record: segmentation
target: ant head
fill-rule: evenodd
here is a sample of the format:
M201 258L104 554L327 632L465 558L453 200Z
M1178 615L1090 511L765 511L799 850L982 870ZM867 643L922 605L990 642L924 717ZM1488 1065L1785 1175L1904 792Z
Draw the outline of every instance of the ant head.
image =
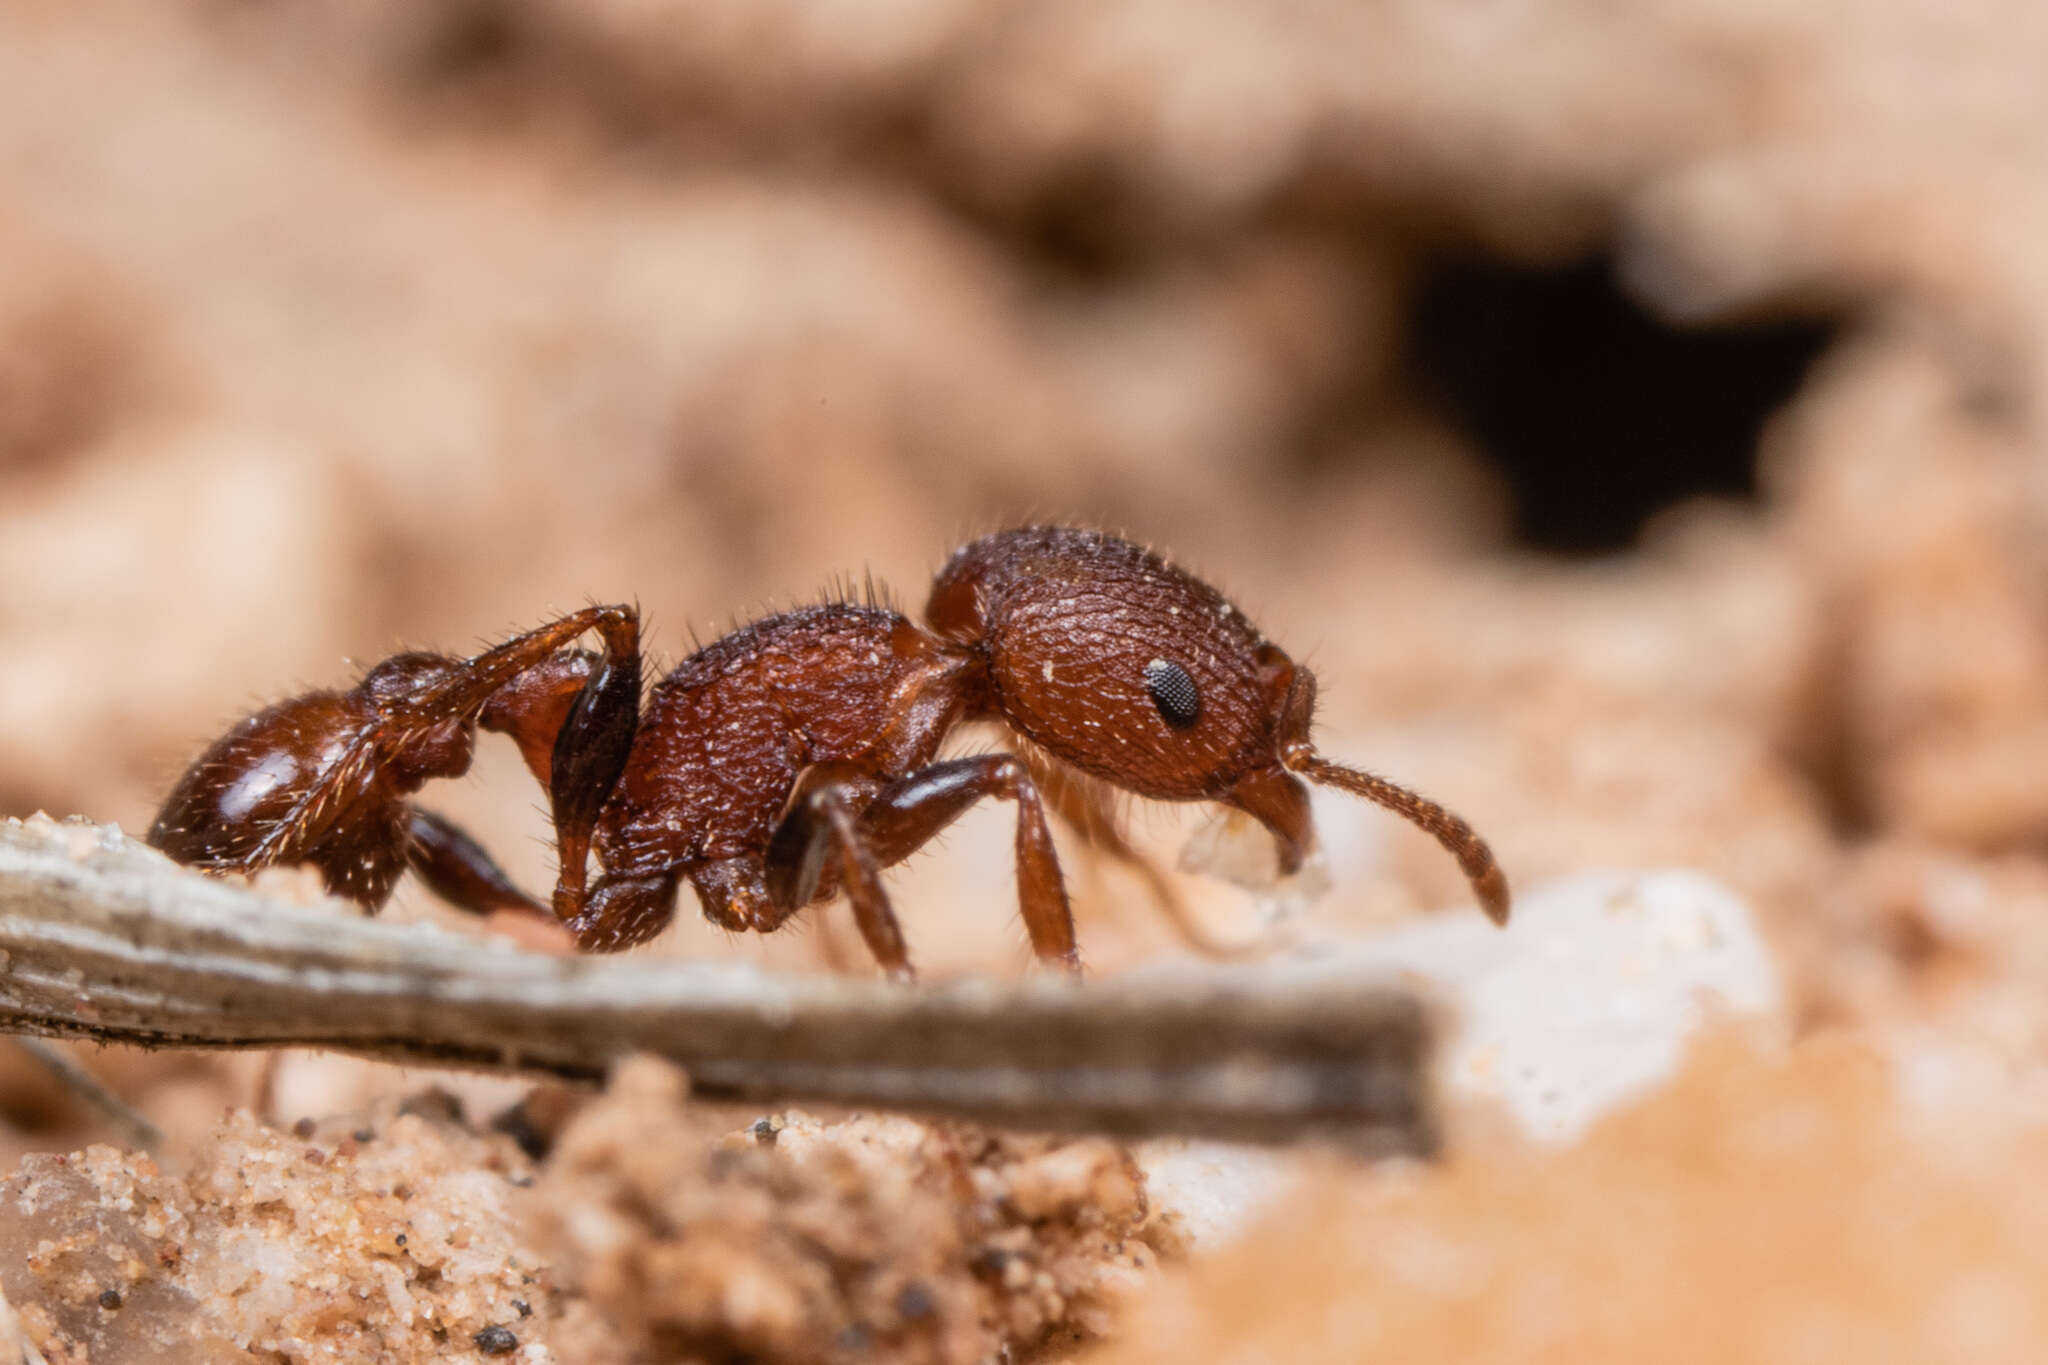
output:
M1313 842L1314 834L1307 790L1302 782L1288 771L1287 753L1308 747L1316 694L1316 679L1307 668L1296 665L1281 649L1268 643L1254 651L1260 683L1266 699L1270 738L1259 755L1260 761L1245 770L1217 799L1257 818L1276 838L1282 874L1297 872Z
M1503 921L1507 912L1507 886L1484 843L1454 814L1389 782L1320 757L1310 740L1317 686L1313 675L1268 641L1214 588L1148 551L1102 533L1059 528L1026 528L985 537L958 550L936 579L925 614L938 636L981 656L988 692L981 705L1054 757L1140 796L1170 800L1217 800L1248 813L1275 834L1283 872L1298 869L1315 836L1304 777L1386 805L1432 834L1459 859L1489 915Z
M1331 786L1387 807L1427 832L1458 860L1486 914L1497 924L1505 924L1511 907L1508 885L1488 846L1460 816L1417 794L1377 776L1329 760L1317 752L1311 737L1316 691L1314 675L1273 646L1263 646L1261 664L1275 711L1272 765L1251 770L1222 799L1260 819L1279 839L1282 872L1297 871L1312 833L1305 788L1293 773L1318 784Z
M1283 708L1299 678L1306 678L1214 588L1135 545L1100 533L1060 528L1026 528L986 537L959 550L937 576L926 615L939 637L977 653L986 664L986 708L1056 758L1138 795L1166 800L1230 799L1248 781L1243 803L1300 855L1309 840L1306 801L1277 761ZM1300 690L1312 705L1311 681Z
M468 669L462 662L433 653L407 652L386 659L364 676L357 692L376 712L387 753L385 772L402 786L414 788L430 778L458 776L467 771L473 754L473 718L450 704L452 690L459 687Z

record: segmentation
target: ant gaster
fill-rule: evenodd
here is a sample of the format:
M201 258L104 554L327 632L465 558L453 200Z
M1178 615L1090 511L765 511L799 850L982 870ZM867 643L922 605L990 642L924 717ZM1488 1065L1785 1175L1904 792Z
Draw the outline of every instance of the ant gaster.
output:
M758 619L696 651L656 685L642 706L637 611L620 605L587 608L465 661L409 652L377 665L352 691L302 695L249 717L199 758L170 795L149 840L178 860L222 871L298 862L319 866L331 891L377 909L406 865L457 906L545 910L519 892L471 839L408 801L427 779L465 772L477 727L509 733L550 797L560 864L551 910L585 950L616 951L648 940L671 921L681 881L693 884L709 921L733 930L773 931L801 907L844 890L867 945L891 975L910 975L908 952L879 877L990 795L1016 803L1015 865L1022 916L1038 957L1077 970L1074 928L1047 820L1048 805L1085 823L1089 785L1035 780L1073 772L1147 799L1220 802L1255 817L1276 839L1282 872L1298 870L1314 837L1304 777L1386 805L1433 835L1459 862L1489 916L1506 921L1508 885L1485 844L1461 818L1403 788L1320 756L1310 740L1316 682L1211 587L1146 550L1102 533L1031 527L987 536L958 549L934 580L922 627L884 604L835 601ZM997 720L1021 740L1019 752L939 760L940 745L959 724ZM602 653L567 648L586 630L601 636Z

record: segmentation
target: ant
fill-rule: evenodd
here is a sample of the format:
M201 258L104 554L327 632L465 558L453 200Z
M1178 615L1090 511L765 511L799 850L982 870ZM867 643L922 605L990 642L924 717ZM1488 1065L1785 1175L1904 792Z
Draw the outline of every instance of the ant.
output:
M1039 958L1078 972L1074 927L1045 812L1100 828L1102 785L1154 800L1219 802L1255 817L1276 838L1281 871L1297 871L1314 838L1305 778L1381 803L1426 830L1456 857L1489 917L1506 922L1508 885L1486 844L1455 814L1390 782L1321 757L1309 739L1317 682L1209 585L1142 548L1101 532L1022 527L960 547L936 576L921 626L882 602L839 599L758 619L695 651L641 699L638 611L628 606L591 606L466 660L410 652L379 663L352 690L301 695L246 718L197 760L167 799L148 840L178 861L241 873L274 863L313 863L332 892L375 911L408 865L444 898L468 910L551 912L587 951L618 951L651 939L673 918L680 882L691 882L710 921L732 930L774 931L803 906L844 891L869 949L890 976L910 978L909 955L880 878L986 796L1016 803L1015 865L1022 917ZM560 865L550 908L525 897L472 839L408 800L427 780L466 772L477 727L509 734L550 799ZM947 735L972 720L999 720L1020 740L1019 751L939 760ZM567 648L589 630L602 638L602 652Z

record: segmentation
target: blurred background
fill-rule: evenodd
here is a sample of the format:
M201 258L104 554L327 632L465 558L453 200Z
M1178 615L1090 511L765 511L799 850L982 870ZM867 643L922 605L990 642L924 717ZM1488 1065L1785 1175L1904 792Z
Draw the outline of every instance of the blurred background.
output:
M656 656L870 570L914 609L945 552L969 535L1026 518L1106 526L1160 547L1216 582L1323 679L1326 749L1432 793L1473 820L1523 887L1587 868L1677 865L1710 872L1752 908L1787 980L1791 1027L1907 1030L1973 1056L1988 1093L2048 1098L2048 780L2048 11L2025 3L1512 0L1481 3L901 0L5 0L0 23L0 814L84 813L140 832L181 767L239 714L412 645L464 650L590 600L639 600ZM934 970L1024 970L1000 807L896 878L914 950ZM1383 813L1321 803L1333 891L1304 914L1329 935L1468 905L1449 860ZM534 887L552 879L544 816L508 744L486 740L473 779L432 793ZM1178 946L1129 885L1071 852L1084 951L1104 970ZM834 958L832 927L739 941L704 927L686 896L678 931L650 950L814 967ZM1219 928L1257 929L1255 898L1206 879L1187 892ZM1169 861L1191 821L1152 811L1138 835Z

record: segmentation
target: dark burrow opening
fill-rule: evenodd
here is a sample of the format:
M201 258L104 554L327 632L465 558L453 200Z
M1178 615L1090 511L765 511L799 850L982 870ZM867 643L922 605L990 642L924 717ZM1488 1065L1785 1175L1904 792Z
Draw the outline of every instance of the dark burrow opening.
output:
M1756 451L1763 424L1793 396L1837 329L1831 321L1782 320L1700 329L1675 328L1651 316L1619 289L1609 257L1597 256L1568 266L1543 268L1469 257L1442 260L1426 273L1414 294L1408 329L1413 390L1449 417L1500 470L1510 491L1515 539L1529 549L1586 557L1628 549L1648 519L1666 507L1703 494L1756 500Z

